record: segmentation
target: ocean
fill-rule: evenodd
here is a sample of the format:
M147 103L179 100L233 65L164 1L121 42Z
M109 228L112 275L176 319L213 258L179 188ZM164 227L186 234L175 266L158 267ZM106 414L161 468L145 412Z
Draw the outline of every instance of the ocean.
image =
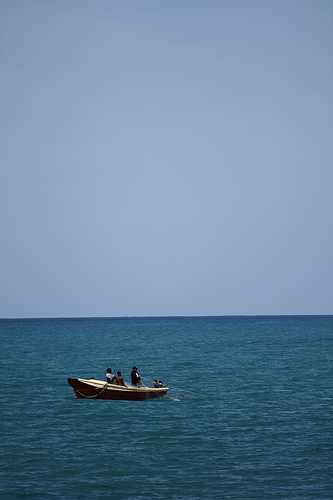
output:
M333 418L332 411L333 369L333 316L262 316L258 317L187 317L44 319L0 320L1 398L0 453L0 497L4 499L64 499L68 500L131 499L193 500L232 499L240 500L263 499L333 499ZM78 399L67 381L68 377L105 379L106 370L109 366L115 374L119 369L127 382L134 364L149 386L156 377L172 387L166 397L138 402Z

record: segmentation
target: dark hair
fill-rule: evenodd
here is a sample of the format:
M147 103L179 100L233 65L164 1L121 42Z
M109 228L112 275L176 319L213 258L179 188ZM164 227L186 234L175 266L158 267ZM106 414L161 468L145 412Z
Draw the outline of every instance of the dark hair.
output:
M118 370L117 375L121 376L121 372L119 371Z

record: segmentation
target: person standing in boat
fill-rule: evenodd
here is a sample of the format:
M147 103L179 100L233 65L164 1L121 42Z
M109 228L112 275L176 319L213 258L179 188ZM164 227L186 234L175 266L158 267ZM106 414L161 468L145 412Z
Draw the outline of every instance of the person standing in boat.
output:
M116 377L112 372L111 368L107 368L106 378L108 383L110 384L115 383L116 379Z
M144 377L140 376L137 372L137 368L138 367L134 366L131 373L131 380L132 386L139 387L141 387L141 379L144 379Z
M117 375L118 375L116 379L116 381L117 385L121 386L125 386L126 388L126 385L125 385L123 377L121 376L121 372L119 371L118 370Z

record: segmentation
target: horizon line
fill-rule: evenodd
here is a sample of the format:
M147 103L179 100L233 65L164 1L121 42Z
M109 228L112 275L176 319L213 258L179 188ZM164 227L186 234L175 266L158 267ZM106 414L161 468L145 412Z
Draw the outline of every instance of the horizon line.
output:
M29 317L0 317L0 321L21 320L66 320L89 319L146 319L169 318L220 318L243 317L284 317L307 316L333 316L333 313L329 313L325 314L235 314L213 315L144 315L140 316L136 315L130 316L51 316Z

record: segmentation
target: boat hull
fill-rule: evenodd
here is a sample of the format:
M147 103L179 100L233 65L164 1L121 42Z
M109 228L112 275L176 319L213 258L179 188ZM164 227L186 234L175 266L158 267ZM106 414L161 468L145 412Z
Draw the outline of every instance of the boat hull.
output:
M169 389L168 387L154 388L143 387L139 388L130 386L126 387L109 384L106 382L94 379L89 380L76 378L68 378L68 382L73 388L78 399L79 398L112 400L132 400L136 401L165 396Z

